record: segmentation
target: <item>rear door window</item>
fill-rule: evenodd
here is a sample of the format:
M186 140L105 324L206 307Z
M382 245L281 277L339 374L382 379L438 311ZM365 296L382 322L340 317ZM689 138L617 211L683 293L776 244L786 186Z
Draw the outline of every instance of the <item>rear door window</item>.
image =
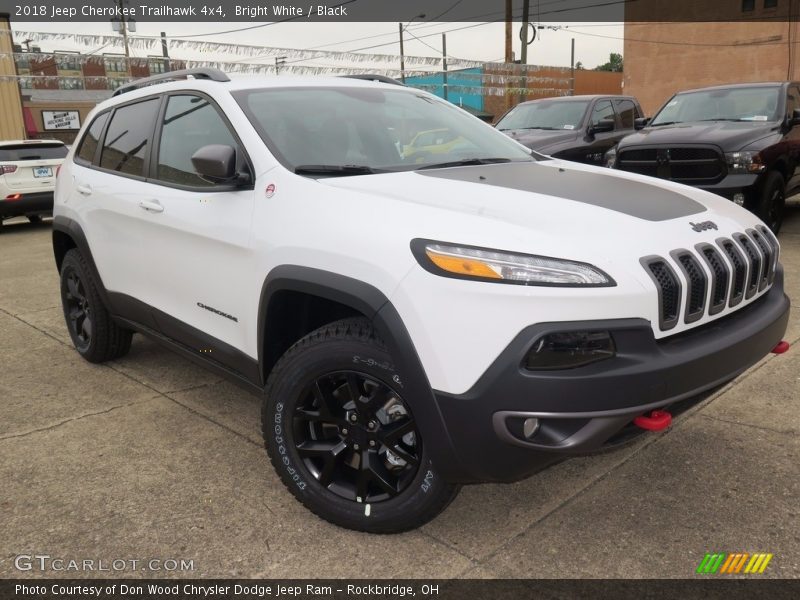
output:
M117 108L114 112L107 130L102 151L100 167L121 173L138 176L145 176L145 161L148 154L154 124L159 105L159 99L154 98Z

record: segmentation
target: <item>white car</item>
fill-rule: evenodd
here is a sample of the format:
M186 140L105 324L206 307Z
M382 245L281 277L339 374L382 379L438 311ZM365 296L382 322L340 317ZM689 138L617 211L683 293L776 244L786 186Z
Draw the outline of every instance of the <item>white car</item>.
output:
M68 153L67 147L60 140L19 140L15 141L0 141L0 228L3 220L18 216L25 216L32 222L38 222L42 216L52 214L56 172Z
M773 351L781 352L789 313L777 240L753 214L715 195L674 183L539 156L445 100L400 85L344 78L230 79L218 70L195 70L152 77L124 87L91 113L57 180L53 241L66 323L77 351L92 363L119 358L129 351L132 332L141 332L263 396L262 434L274 467L289 490L313 512L344 527L373 532L393 532L416 527L440 513L463 483L516 480L567 456L612 446L638 433L668 427L671 417ZM418 132L445 128L464 141L456 147L409 160L400 151Z

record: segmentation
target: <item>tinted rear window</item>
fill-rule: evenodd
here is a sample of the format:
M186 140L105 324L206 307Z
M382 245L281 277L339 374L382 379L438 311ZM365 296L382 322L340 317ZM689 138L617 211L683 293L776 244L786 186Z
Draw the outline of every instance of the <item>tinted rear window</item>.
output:
M21 144L19 145L10 145L0 146L0 161L12 161L41 160L58 159L66 157L67 153L67 147L63 144Z
M144 160L159 105L159 99L152 99L120 107L114 113L105 136L100 166L104 168L128 174L142 176L144 172Z

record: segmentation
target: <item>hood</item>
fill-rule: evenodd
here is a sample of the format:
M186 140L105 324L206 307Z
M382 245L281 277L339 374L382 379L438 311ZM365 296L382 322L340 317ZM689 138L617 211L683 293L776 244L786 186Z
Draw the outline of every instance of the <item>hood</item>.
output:
M658 127L648 127L624 138L619 145L620 150L629 146L650 145L711 144L718 146L725 152L739 151L748 145L772 133L776 128L775 123L715 121L717 122L682 123Z
M378 218L385 234L409 240L416 237L587 261L604 269L642 257L714 240L759 223L753 215L721 197L686 186L633 174L553 159L543 161L484 165L319 180L320 184L346 191L343 201L360 203L364 221L359 227L369 227L370 219ZM691 224L712 221L716 229L697 231Z
M556 144L575 141L579 139L580 135L580 130L552 130L530 129L510 129L502 132L522 144L533 150L538 150Z

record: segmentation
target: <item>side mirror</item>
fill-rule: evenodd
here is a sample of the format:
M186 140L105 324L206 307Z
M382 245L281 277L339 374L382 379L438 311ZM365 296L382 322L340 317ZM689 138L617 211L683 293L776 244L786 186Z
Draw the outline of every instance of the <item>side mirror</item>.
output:
M192 164L196 172L204 179L216 184L228 183L240 185L250 181L250 177L245 173L236 172L236 150L229 145L211 144L200 148L191 157Z
M613 120L609 119L603 119L589 128L589 133L592 134L600 133L609 132L613 131L615 124Z
M643 118L638 118L634 119L634 129L637 130L643 129L644 127L648 125L651 119L648 117L641 117Z
M800 109L796 108L797 109L794 109L788 123L790 127L800 124Z

